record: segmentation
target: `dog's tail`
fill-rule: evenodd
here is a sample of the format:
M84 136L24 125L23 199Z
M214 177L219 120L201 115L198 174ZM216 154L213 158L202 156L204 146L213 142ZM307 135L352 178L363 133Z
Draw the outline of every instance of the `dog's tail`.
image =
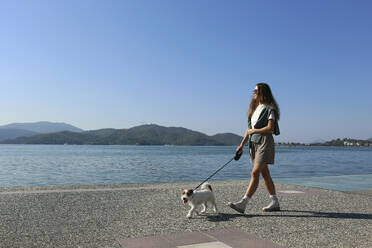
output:
M201 189L207 189L211 191L212 191L212 188L210 184L208 183L203 183L201 187Z

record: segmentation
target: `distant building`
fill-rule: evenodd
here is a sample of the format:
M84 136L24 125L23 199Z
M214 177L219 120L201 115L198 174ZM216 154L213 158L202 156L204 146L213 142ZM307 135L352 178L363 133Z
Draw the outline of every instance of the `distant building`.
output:
M344 140L343 145L346 146L357 146L372 147L372 143L368 141L359 141L353 140L355 141L351 140Z
M354 143L353 142L345 141L344 142L344 146L354 146Z

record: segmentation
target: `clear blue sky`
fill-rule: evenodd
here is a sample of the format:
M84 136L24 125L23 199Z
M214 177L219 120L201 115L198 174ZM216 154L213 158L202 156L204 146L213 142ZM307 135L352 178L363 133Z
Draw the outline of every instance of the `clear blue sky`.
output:
M87 130L105 128L129 128L137 125L153 123L165 126L180 126L210 134L232 132L243 136L246 126L246 114L254 85L262 81L270 84L281 109L282 116L280 124L282 134L275 141L292 141L309 142L319 139L329 140L335 138L372 138L372 132L372 1L317 0L307 1L236 1L208 0L180 1L168 0L150 1L140 0L124 1L94 0L48 1L0 1L0 125L16 122L50 121L68 123Z

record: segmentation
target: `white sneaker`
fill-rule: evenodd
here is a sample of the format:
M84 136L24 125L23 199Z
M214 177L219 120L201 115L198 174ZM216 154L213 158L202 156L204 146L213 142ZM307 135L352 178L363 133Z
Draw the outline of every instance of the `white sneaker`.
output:
M279 202L278 200L272 200L269 205L263 208L262 211L266 212L279 211L280 211L280 207Z
M234 203L230 202L229 201L227 205L238 212L243 214L245 211L247 203L247 202L248 201L243 199L239 201Z

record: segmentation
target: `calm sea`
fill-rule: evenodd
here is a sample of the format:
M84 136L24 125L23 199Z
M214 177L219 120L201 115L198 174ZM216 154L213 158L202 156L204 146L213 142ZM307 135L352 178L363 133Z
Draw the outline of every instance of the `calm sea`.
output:
M236 147L226 146L118 146L37 145L0 145L0 187L25 186L74 185L158 182L202 181L214 172L233 157ZM276 147L276 164L270 166L272 176L275 181L331 188L331 186L319 185L319 180L328 183L336 178L337 189L348 190L355 190L367 188L372 188L372 148L356 147ZM225 168L212 178L212 180L232 180L249 179L252 166L249 162L249 157L246 152L239 161L233 161ZM346 178L355 179L358 185L351 188L342 188ZM318 185L310 184L318 181Z

